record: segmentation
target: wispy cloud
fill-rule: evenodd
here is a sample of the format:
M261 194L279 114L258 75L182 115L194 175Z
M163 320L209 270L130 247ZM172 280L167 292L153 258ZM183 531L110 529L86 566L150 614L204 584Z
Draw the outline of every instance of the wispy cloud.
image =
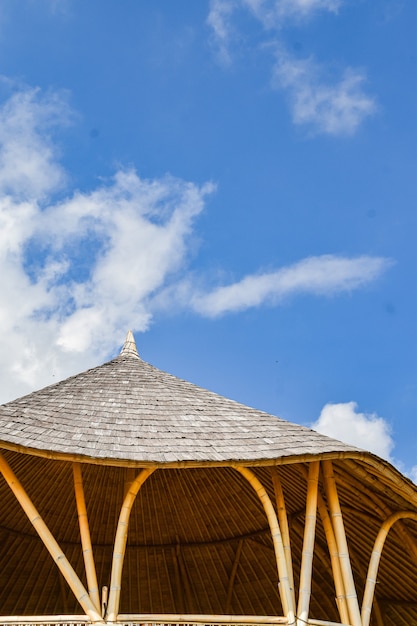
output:
M316 14L323 11L336 13L342 4L342 0L211 0L207 23L213 29L213 33L219 45L223 47L227 46L234 31L234 24L232 20L234 14L240 11L247 11L268 30L279 30L288 21L308 20Z
M227 313L239 311L269 303L276 303L292 295L306 293L320 295L330 295L358 288L374 280L384 272L392 261L378 257L363 256L354 258L348 258L331 255L306 258L290 266L268 273L250 275L233 284L216 288L211 293L198 295L193 297L193 306L199 313L213 317Z
M207 23L212 30L213 36L213 43L219 60L222 64L227 65L231 63L230 42L232 36L233 30L231 19L237 5L236 0L211 0L209 14L207 18Z
M250 275L233 285L218 287L208 293L197 288L189 264L194 245L195 220L204 208L207 196L215 190L212 182L201 186L169 176L145 181L132 169L119 169L111 179L101 182L94 190L65 193L66 174L59 162L53 134L55 127L67 123L70 113L64 99L55 94L43 95L40 91L27 89L14 94L0 109L0 330L0 368L3 374L0 383L0 400L5 400L78 371L108 356L114 348L115 337L122 339L126 329L147 330L156 309L165 298L169 308L181 307L209 317L274 302L295 293L331 294L357 288L377 278L390 264L386 259L370 257L344 258L333 256L313 257L271 273Z
M240 4L244 7L250 10L253 15L268 29L279 29L286 21L291 20L309 19L318 13L324 11L336 13L342 4L342 0L241 0Z
M217 57L222 64L230 64L232 60L232 49L234 41L238 39L237 14L242 11L248 13L261 24L265 31L275 31L275 36L279 35L282 28L287 22L307 20L319 12L324 11L336 13L341 4L341 0L211 0L207 23L212 31L212 41L217 53Z
M277 58L273 73L272 83L275 88L285 89L289 94L293 120L296 125L307 125L316 131L331 135L352 135L365 118L375 113L376 105L374 98L366 94L363 88L365 81L364 72L350 68L345 69L341 79L332 83L326 82L323 77L324 69L311 59L296 59L282 50L277 53Z
M275 59L271 63L271 82L272 88L287 94L291 110L292 120L297 125L307 127L317 133L335 136L351 135L355 133L364 120L375 113L377 109L375 98L365 91L366 75L363 70L350 67L341 70L341 76L331 79L327 78L328 70L325 64L314 61L312 57L304 58L296 58L288 52L284 43L283 26L293 22L306 22L316 14L324 11L336 14L342 3L338 0L212 0L207 21L212 30L218 57L223 64L231 64L233 45L237 38L239 20L237 16L239 11L246 11L261 25L264 33L263 50L275 50Z

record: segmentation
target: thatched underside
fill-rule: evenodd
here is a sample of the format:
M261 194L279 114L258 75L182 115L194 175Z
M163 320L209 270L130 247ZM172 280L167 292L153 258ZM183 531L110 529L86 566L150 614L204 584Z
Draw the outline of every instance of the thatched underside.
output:
M140 491L132 512L122 584L120 613L181 613L273 615L282 613L277 587L278 577L268 522L255 492L236 470L226 467L192 469L159 469L147 480ZM78 613L82 611L4 480L0 479L0 615L21 615ZM358 595L361 600L373 543L383 521L394 511L411 509L408 500L367 470L367 480L362 474L366 466L359 461L339 460L334 465ZM71 462L49 460L7 451L5 456L81 579L85 581L84 568L73 486ZM99 585L109 585L113 544L126 481L132 478L127 468L82 464L84 485ZM376 596L385 624L404 626L417 622L417 563L395 525L387 537L379 571ZM306 501L305 465L293 464L278 467L288 510L295 576L297 589L300 568ZM313 573L310 617L339 621L334 598L335 594L325 535L318 516ZM254 471L275 502L269 467L257 467ZM402 526L417 546L417 521L403 520Z

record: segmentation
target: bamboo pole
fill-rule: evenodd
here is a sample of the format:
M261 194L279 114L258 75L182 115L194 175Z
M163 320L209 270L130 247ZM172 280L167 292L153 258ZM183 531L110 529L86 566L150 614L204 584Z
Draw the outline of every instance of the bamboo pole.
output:
M201 624L205 625L212 624L219 624L262 625L286 624L291 625L286 617L278 616L235 615L185 614L121 614L117 617L119 622L137 622L141 624L149 623L152 624Z
M281 532L286 561L289 580L294 607L296 606L295 597L295 590L293 573L291 547L288 520L283 491L281 481L276 467L272 467L271 472L277 507L278 516L278 520Z
M333 471L332 461L326 459L323 463L324 482L331 518L338 550L346 597L349 614L349 620L352 626L362 626L358 601L352 572L342 513L340 507L336 484Z
M298 607L297 608L297 626L302 626L306 623L308 619L311 591L312 569L314 550L317 506L318 483L320 464L319 460L309 463L308 483L304 535L300 576Z
M231 604L233 593L234 582L235 580L238 567L243 546L243 539L240 539L238 543L232 568L229 580L226 604L226 614L230 613L231 608Z
M117 527L113 555L108 607L108 622L116 622L120 603L121 581L124 558L126 547L129 519L133 504L140 488L149 476L155 471L154 467L142 470L132 483L128 492L125 497L121 510Z
M86 615L70 615L64 614L64 615L18 616L0 616L0 624L9 624L13 626L17 624L27 624L28 626L32 626L35 624L39 624L39 626L44 626L47 624L58 624L56 625L68 624L71 626L75 626L79 624L86 624L90 622L90 618Z
M336 594L336 602L340 617L343 623L349 623L349 615L346 596L337 545L332 525L324 499L319 490L318 495L318 508L326 538L329 551Z
M377 575L382 551L387 535L391 528L398 520L405 519L412 519L417 521L417 513L409 511L401 511L393 514L384 521L377 535L370 560L364 594L361 613L362 619L362 626L369 626L371 612L375 589Z
M341 569L340 565L338 549L331 521L328 512L326 504L319 489L318 490L318 510L321 518L323 529L325 533L329 553L336 593L336 603L342 623L349 623L349 615L346 601L346 597ZM302 465L300 469L305 478L308 478L308 473Z
M101 616L92 602L84 586L62 551L60 547L42 518L2 454L0 452L0 470L3 476L47 549L57 565L81 606L92 622L102 622Z
M346 624L342 623L343 624L339 624L339 622L328 622L327 620L321 619L309 619L306 623L310 626L349 626L349 625L346 621Z
M103 585L102 590L101 609L101 613L104 619L105 617L106 619L108 600L108 587Z
M360 585L363 589L365 587L366 577L361 561L357 558L356 554L352 554L352 564L354 568L360 577ZM385 626L385 624L379 604L377 599L374 595L372 608L373 612L373 617L375 622L375 626Z
M256 492L262 504L270 526L274 548L280 584L279 589L283 610L288 621L288 625L291 626L295 624L295 607L293 603L284 550L280 529L275 510L269 497L265 489L259 480L252 471L243 466L236 466L235 469L249 482Z
M83 484L81 467L78 462L73 462L73 468L74 486L80 531L81 540L87 581L88 591L91 599L97 610L101 613L100 601L100 597L98 585L91 538L85 499Z

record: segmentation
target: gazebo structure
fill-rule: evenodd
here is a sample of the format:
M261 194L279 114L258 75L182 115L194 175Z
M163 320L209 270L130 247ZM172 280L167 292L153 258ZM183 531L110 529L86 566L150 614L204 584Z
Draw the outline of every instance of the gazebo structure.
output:
M417 625L417 487L385 461L372 454L220 396L161 371L141 360L130 331L120 355L111 361L0 407L0 624L55 624L60 623L293 625L408 626Z

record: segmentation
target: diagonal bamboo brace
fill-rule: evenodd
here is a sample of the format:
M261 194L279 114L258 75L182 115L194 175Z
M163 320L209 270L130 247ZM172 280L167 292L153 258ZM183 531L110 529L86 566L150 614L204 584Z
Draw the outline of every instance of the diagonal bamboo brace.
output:
M0 452L0 471L44 544L57 565L81 606L92 622L103 622L102 618L91 600L87 591L69 562L55 539L12 470L3 455Z

